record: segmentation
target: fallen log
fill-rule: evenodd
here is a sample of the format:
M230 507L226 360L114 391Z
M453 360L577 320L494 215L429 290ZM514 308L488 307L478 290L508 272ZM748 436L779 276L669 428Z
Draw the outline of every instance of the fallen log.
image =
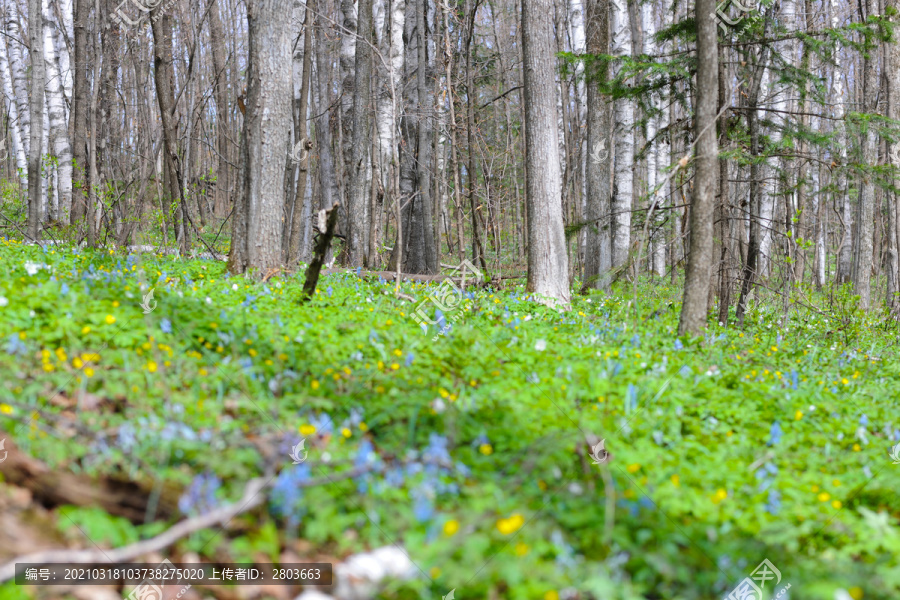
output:
M109 550L98 549L92 550L53 550L41 551L17 557L0 566L0 584L15 577L15 563L128 563L141 556L161 551L193 533L217 525L224 527L234 518L264 503L268 499L267 488L271 486L276 477L270 470L264 477L254 478L246 484L241 499L236 502L215 509L209 512L182 520L157 536L122 547ZM357 477L374 469L374 465L368 464L334 475L328 475L307 479L297 485L302 488L319 486Z
M442 275L431 275L407 273L400 273L401 281L405 280L423 283L438 283L448 279L457 285L463 285L463 277L453 277ZM389 281L395 282L397 277L397 273L393 271L367 271L363 270L359 272L359 276L365 278L379 278ZM330 268L321 270L321 274L328 274L357 273L357 269L345 268ZM491 282L480 281L472 277L465 277L465 286L482 287Z
M4 482L27 489L37 501L49 508L62 505L93 506L101 508L111 515L121 516L136 524L143 524L147 517L147 510L153 490L152 484L140 484L132 481L109 478L94 478L65 471L54 471L44 463L21 452L4 431L0 430L0 437L4 438L4 450L7 454L5 460L0 463L0 471ZM165 486L156 506L155 516L165 519L178 514L177 499L179 493L170 486Z
M16 558L0 566L0 584L15 577L15 563L50 563L54 562L69 563L127 563L142 555L160 551L192 533L217 525L225 525L234 517L262 503L267 496L260 493L269 483L260 477L249 481L240 500L207 513L181 521L166 531L154 537L121 548L106 550L101 549L87 550L54 550L38 552Z

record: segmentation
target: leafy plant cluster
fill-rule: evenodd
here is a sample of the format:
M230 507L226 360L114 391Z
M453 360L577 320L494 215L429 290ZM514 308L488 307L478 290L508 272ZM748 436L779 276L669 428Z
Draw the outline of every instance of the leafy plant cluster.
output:
M384 589L387 598L433 598L455 588L457 597L652 599L721 599L766 557L780 569L794 599L832 600L837 589L871 600L896 598L900 592L899 469L886 453L900 438L895 399L900 391L896 335L884 332L876 314L852 314L853 331L836 336L833 312L797 309L786 314L760 302L749 310L745 330L712 326L702 340L676 337L678 287L641 281L636 312L630 284L614 294L577 296L570 311L556 312L537 303L521 287L467 291L462 315L433 342L439 323L423 329L409 317L414 305L394 294L394 284L351 272L323 277L313 301L301 305L302 275L277 276L263 282L228 275L222 262L32 246L5 239L0 248L0 412L4 431L21 450L55 468L101 477L124 474L135 481L163 481L178 486L182 519L237 499L250 478L272 475L267 504L239 518L243 525L227 536L205 531L180 542L170 553L198 552L205 558L272 561L299 539L337 560L351 553L397 542L420 569L419 577ZM89 507L65 507L57 527L71 539L110 548L156 534L172 523L158 520L139 526ZM609 463L593 465L586 437L605 439ZM402 295L422 299L433 291L430 285L403 282ZM92 397L92 408L66 413L64 398ZM293 465L288 453L303 439L309 460Z

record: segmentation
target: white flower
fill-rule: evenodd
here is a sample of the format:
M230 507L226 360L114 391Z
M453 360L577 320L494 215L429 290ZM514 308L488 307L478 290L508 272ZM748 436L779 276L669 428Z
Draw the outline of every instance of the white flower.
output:
M210 297L206 297L205 300L206 303L211 305L212 303L212 301Z
M237 284L233 284L232 286L232 290L236 291L238 290L238 286Z
M531 314L527 315L522 319L525 321L530 321L532 318Z
M4 297L0 296L0 307L4 307L8 305L8 299Z
M42 268L41 264L29 261L24 263L24 267L26 271L30 275L34 275Z
M541 339L537 341L535 345L535 349L539 351L544 351L546 348L546 344L547 346L546 340Z

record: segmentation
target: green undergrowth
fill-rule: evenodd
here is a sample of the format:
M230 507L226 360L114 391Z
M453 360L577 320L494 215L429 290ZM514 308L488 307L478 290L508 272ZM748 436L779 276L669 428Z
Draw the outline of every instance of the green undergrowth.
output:
M0 241L0 410L3 432L23 451L56 469L174 486L180 490L179 510L168 519L138 525L91 507L59 507L58 532L84 546L118 547L157 534L172 522L238 499L252 477L271 479L266 502L237 519L242 527L194 534L169 551L174 558L190 551L221 561L272 561L298 539L312 544L316 556L340 557L387 544L400 544L416 566L416 577L383 588L384 598L435 598L455 589L456 598L721 599L766 558L779 569L782 582L763 591L773 594L789 583L791 600L832 600L840 588L858 600L900 598L899 464L892 464L889 449L900 441L900 362L896 353L897 327L877 317L794 304L788 312L762 304L752 307L742 329L712 323L701 339L676 337L680 288L657 280L641 282L636 298L630 285L609 295L574 296L571 311L557 312L533 301L523 288L468 290L455 313L443 316L451 330L438 336L439 325L420 326L410 316L417 301L446 288L405 282L399 287L352 272L322 277L314 300L301 305L302 273L260 281L228 275L222 262L34 247ZM587 440L605 439L608 461L593 465ZM308 459L294 466L288 453L302 439Z

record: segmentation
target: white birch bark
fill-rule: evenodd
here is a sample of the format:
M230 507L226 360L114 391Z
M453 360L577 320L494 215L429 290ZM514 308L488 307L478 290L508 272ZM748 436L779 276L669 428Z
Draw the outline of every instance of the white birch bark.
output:
M51 144L49 110L49 106L46 91L46 75L45 77L45 89L42 115L43 119L42 136L42 154L41 159L46 169L45 174L42 178L42 213L43 222L47 222L53 220L58 216L59 202L57 179L57 170L44 160L44 156L50 154Z
M350 180L350 168L353 125L352 120L354 88L354 81L357 21L358 12L356 4L353 0L340 0L341 15L343 19L340 34L341 43L339 63L340 67L340 77L342 92L340 96L341 108L340 107L341 123L340 132L341 136L337 154L340 158L338 165L338 177L341 183L340 188L345 198L349 192Z
M584 17L584 9L582 0L569 0L569 23L572 52L576 54L581 54L585 52L586 48L586 41ZM586 111L586 89L583 77L584 65L580 62L575 65L576 87L581 110L579 116L580 122L584 122Z
M762 277L768 275L773 238L772 234L775 196L777 189L777 174L776 159L768 159L761 185L762 192L760 199L760 248L757 266L757 273ZM767 66L761 85L761 97L766 100L773 92L772 80L775 76ZM781 140L780 124L776 118L776 124L770 135L770 144L777 145ZM777 110L784 110L784 102L780 96L776 96L772 107Z
M825 240L827 219L825 213L825 207L819 205L824 202L824 198L820 191L819 169L816 164L811 170L811 192L813 195L813 211L816 217L815 242L815 280L816 286L820 288L825 285L827 275L826 272L826 263Z
M45 9L45 16L49 16L52 22L52 31L54 47L58 62L58 68L61 78L62 87L66 98L71 101L73 81L69 51L69 45L72 41L73 31L73 5L72 0L57 0L57 6L51 6L49 10ZM61 24L59 17L63 20Z
M578 166L579 172L578 180L581 184L577 195L579 205L578 220L583 220L586 213L587 193L587 158L588 154L586 150L587 140L587 94L584 76L584 65L579 61L575 67L575 88L576 94L575 103L579 128L575 133L577 137L575 144L580 161ZM581 56L586 50L585 9L583 0L569 0L569 33L573 53ZM571 261L570 268L574 268L575 263L583 264L587 243L587 233L586 229L580 229L578 236L578 261Z
M376 44L381 55L386 61L376 59L376 71L379 76L379 92L376 99L376 131L377 139L379 180L387 202L392 202L397 190L393 190L391 170L394 148L398 140L397 127L398 104L401 93L401 80L404 70L404 49L403 36L405 21L406 0L376 0L373 9L373 15L376 26Z
M14 157L16 168L19 174L20 183L24 189L27 185L27 179L24 172L27 168L25 147L23 142L24 136L18 112L18 107L13 90L12 81L6 43L0 39L0 79L2 79L2 89L9 112L9 129L12 137L11 144L7 144L7 149Z
M632 102L627 99L616 99L614 109L615 139L614 186L612 208L612 268L619 267L627 262L629 254L633 184L634 134L633 130L634 110ZM617 57L630 56L632 48L630 24L626 0L610 0L612 43L611 54ZM618 76L621 67L617 65L613 67L613 77Z
M46 75L45 89L47 96L49 143L48 147L57 160L54 176L57 183L54 187L57 200L55 210L51 210L50 219L68 222L71 211L72 195L72 155L66 118L66 102L63 94L62 83L57 63L53 32L49 15L49 0L43 0L43 10L45 18L43 31Z
M21 126L22 139L26 156L30 151L30 118L27 88L26 65L22 50L22 41L25 35L15 18L16 10L15 5L8 2L4 4L5 16L6 43L8 52L7 57L9 62L12 81L12 86Z
M654 231L650 241L650 267L656 274L661 276L665 274L665 236L661 226L665 218L665 214L663 210L666 190L662 189L654 193L657 183L665 177L661 172L667 158L667 149L663 148L663 144L654 141L658 131L659 115L649 117L647 124L647 139L651 146L648 150L647 159L647 186L650 193L649 205L655 205L651 226ZM641 6L641 19L643 23L643 54L652 55L657 52L656 44L653 38L656 33L656 26L653 3L648 2ZM650 97L651 106L655 106L655 97ZM663 116L667 113L662 111Z

